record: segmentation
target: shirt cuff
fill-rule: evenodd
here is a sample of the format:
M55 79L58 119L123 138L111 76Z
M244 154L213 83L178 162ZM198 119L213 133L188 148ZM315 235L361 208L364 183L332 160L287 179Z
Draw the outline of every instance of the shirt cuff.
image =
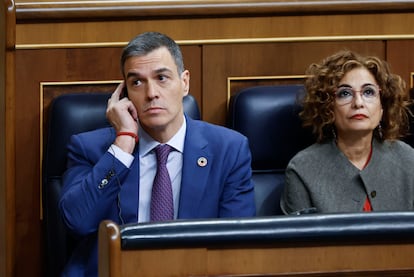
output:
M114 144L113 144L109 147L108 152L110 153L117 159L121 162L129 169L134 159L134 156L124 151L119 147Z

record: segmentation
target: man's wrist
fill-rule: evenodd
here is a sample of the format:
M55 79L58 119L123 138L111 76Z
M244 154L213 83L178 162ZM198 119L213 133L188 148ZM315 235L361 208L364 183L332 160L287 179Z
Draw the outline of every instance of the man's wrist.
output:
M129 136L134 138L136 143L138 143L139 140L138 135L132 132L119 132L115 135L118 137L119 136Z

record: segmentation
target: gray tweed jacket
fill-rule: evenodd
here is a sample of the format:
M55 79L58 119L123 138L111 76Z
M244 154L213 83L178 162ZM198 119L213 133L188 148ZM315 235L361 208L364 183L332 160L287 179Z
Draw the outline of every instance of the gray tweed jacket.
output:
M361 212L367 196L369 197L373 211L400 211L414 210L414 148L401 141L386 141L382 143L374 140L371 161L362 171L355 167L337 147L334 141L321 144L314 144L300 152L289 162L286 172L286 181L281 203L282 210L288 214L314 207L318 213L351 212Z

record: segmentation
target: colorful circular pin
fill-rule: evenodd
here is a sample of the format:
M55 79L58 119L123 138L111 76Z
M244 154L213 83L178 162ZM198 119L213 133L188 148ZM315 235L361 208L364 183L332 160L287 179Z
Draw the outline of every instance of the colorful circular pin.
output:
M207 165L207 159L204 157L200 157L197 161L198 166L203 167Z

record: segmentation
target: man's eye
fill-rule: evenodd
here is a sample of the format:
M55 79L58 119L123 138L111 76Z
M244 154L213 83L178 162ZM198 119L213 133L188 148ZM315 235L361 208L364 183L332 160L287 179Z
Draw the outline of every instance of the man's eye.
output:
M134 81L133 82L134 86L138 86L141 85L142 82L140 80L136 80Z
M159 75L158 78L160 81L164 81L168 78L164 75Z

